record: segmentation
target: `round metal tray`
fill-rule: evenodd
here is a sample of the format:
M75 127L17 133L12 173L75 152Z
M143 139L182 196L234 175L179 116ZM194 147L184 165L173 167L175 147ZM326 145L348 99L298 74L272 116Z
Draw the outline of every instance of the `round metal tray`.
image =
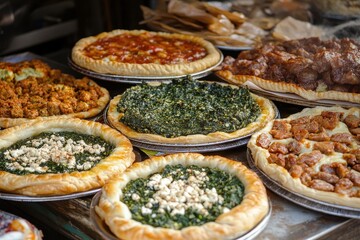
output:
M192 143L188 144L184 143L162 143L154 142L143 140L129 138L132 143L135 147L156 151L168 153L183 152L211 152L225 150L242 146L247 144L251 135L256 131L247 134L236 138L213 142L205 143ZM108 121L107 116L109 105L108 105L104 112L103 118L105 123L111 127L117 129ZM271 104L275 112L275 118L280 118L280 113L278 109L272 101Z
M101 192L98 192L92 199L90 206L90 218L92 222L95 227L95 231L96 231L106 240L116 240L118 239L111 231L106 224L97 214L95 210L95 206L97 206L99 202L101 194ZM248 240L253 239L263 231L267 225L270 219L272 208L271 202L269 199L269 210L266 216L252 229L248 232L242 235L235 239L233 240Z
M358 107L359 105L358 103L352 102L333 100L323 99L315 101L308 100L296 94L292 93L288 93L278 92L262 89L259 87L254 88L254 86L249 85L251 86L246 85L250 90L252 92L256 94L267 98L276 101L286 103L303 106L307 107L326 106L336 106L334 105L340 106L345 108ZM215 73L216 76L220 79L225 82L228 82L225 78ZM341 94L341 92L338 93Z
M262 180L265 186L277 194L294 203L309 209L320 212L341 217L356 218L360 219L360 209L334 204L329 203L311 198L292 191L286 188L271 178L265 173L256 166L253 158L249 149L247 151L247 158L250 168L256 172Z
M55 201L72 199L87 196L93 195L101 190L101 188L91 190L77 193L67 194L68 195L49 196L28 196L17 194L8 193L4 193L0 192L0 199L7 200L23 202L42 202Z
M0 199L7 200L23 202L46 202L53 201L66 200L78 198L88 196L94 195L95 194L101 190L101 188L97 188L95 189L89 190L87 191L69 194L64 195L48 196L29 196L18 194L0 192ZM137 149L133 149L133 151L135 155L135 162L139 162L143 160L142 159L141 155Z
M125 76L121 75L109 74L98 73L87 69L77 65L69 56L68 59L68 63L71 68L76 71L89 77L103 80L108 81L125 83L134 84L138 84L143 82L160 81L169 81L173 79L181 78L190 75L194 79L198 79L206 76L212 73L213 69L220 65L222 62L224 57L221 51L217 50L220 55L220 59L217 63L210 67L204 70L197 72L189 74L169 76Z
M2 238L3 234L9 233L11 232L7 232L8 225L14 220L19 219L21 219L26 220L26 221L29 225L34 235L33 237L32 235L32 239L42 239L43 235L41 231L38 229L31 223L27 220L23 218L4 211L0 210L0 238L3 239L11 239L7 237L3 238Z
M215 46L221 50L232 51L239 51L250 50L254 48L253 46L229 46L221 45L217 45Z

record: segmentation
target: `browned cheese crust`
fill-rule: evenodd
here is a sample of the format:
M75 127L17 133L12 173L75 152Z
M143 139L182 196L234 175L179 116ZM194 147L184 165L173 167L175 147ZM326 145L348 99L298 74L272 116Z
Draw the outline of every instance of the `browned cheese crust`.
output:
M202 134L198 134L192 135L169 138L159 135L154 134L144 133L137 132L121 122L120 120L124 114L117 111L117 105L121 98L121 94L115 97L110 101L107 118L111 125L122 132L126 136L132 139L143 140L162 143L173 143L192 144L201 143L214 142L232 139L247 135L263 127L269 121L275 118L276 113L274 108L271 102L267 99L254 94L251 94L260 107L261 111L260 115L255 122L251 123L246 127L230 133L222 132L216 132L210 133L206 135ZM209 82L209 84L221 84L213 82L214 83Z
M355 60L360 54L360 44L350 39L322 41L316 38L309 39L286 41L277 45L266 45L260 48L240 53L237 59L233 59L229 58L225 59L221 70L217 71L216 74L226 81L237 85L241 85L248 81L253 83L259 87L269 91L289 93L294 93L308 100L313 101L325 99L344 101L360 103L360 92L359 63Z
M3 171L0 171L0 190L6 192L34 196L42 196L63 195L90 190L102 187L110 178L122 172L134 162L135 158L130 141L117 131L103 124L92 121L82 120L74 118L75 119L62 119L37 121L6 129L0 132L0 149L8 147L19 141L39 134L43 132L60 131L70 131L102 137L106 141L115 146L113 152L89 170L55 174L34 174L18 175Z
M188 35L164 33L162 32L150 32L143 30L118 30L120 29L109 32L104 32L98 35L80 39L75 45L72 50L72 60L79 66L95 72L125 76L175 76L195 73L206 69L213 66L219 62L221 58L219 51L209 42L201 38ZM142 35L146 33L149 34L148 36L147 42L151 40L151 36L161 36L170 39L188 40L200 45L206 49L207 53L205 57L192 62L177 63L171 64L149 63L141 64L143 63L130 63L106 59L95 59L87 56L84 52L84 48L97 41L97 40L117 36L121 36L121 34ZM166 47L162 47L166 50Z
M291 115L287 118L271 121L261 130L253 135L248 144L253 159L257 167L264 171L269 177L278 182L289 190L311 198L334 204L358 208L360 207L360 134L360 109L352 108L347 110L340 107L318 107L314 108L307 108L296 114Z
M241 163L218 156L204 156L200 154L192 153L181 153L171 155L154 157L140 163L136 163L123 174L116 178L112 179L109 183L104 186L99 203L95 208L97 213L105 222L116 236L122 239L184 239L188 240L195 239L233 239L250 230L258 224L265 216L269 210L269 204L265 189L261 181L255 173L249 170ZM152 174L160 171L167 165L175 165L180 164L185 166L192 165L215 168L237 176L245 186L245 193L244 198L240 205L236 206L228 212L222 214L213 222L209 222L200 226L192 226L177 230L146 225L133 220L129 208L123 203L120 200L123 194L121 190L132 180L139 178L145 178Z
M17 80L13 77L12 79L0 79L0 128L6 128L33 121L55 118L90 118L99 114L106 106L110 99L110 95L108 91L89 78L77 79L71 75L65 74L56 69L52 69L46 63L36 59L15 64L9 63L0 63L0 70L9 69L15 73L27 68L35 69L43 75L41 76L30 76L21 80Z

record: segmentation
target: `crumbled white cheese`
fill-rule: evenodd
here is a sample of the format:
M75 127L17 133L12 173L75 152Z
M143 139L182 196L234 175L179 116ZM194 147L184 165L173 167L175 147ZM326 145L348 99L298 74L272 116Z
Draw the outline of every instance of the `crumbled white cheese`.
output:
M187 209L191 208L203 215L209 214L207 209L211 208L215 204L222 204L224 200L222 196L218 195L215 188L209 189L203 187L205 182L209 180L205 172L188 169L187 171L193 174L187 179L174 180L171 176L163 178L160 174L155 174L151 177L149 182L147 183L147 187L154 189L156 191L153 196L146 205L142 209L142 213L146 212L147 214L154 204L159 204L159 212L164 213L166 209L173 215L177 214L184 215Z
M82 164L76 164L75 154L78 154L87 152L91 154L95 154L100 155L106 148L98 144L86 144L83 140L75 141L71 139L65 140L65 138L61 136L51 135L49 138L35 139L30 140L24 144L31 146L22 145L19 149L7 150L4 152L4 156L7 161L6 167L11 170L24 170L31 172L46 172L48 168L45 166L40 166L41 163L52 161L63 165L70 169L83 170L89 170L93 165L93 163L101 159L101 156L90 156L87 161Z

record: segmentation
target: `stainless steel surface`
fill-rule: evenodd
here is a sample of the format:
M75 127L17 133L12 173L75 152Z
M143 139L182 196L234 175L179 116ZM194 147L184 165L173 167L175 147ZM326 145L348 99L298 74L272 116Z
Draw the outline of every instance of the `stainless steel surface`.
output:
M329 203L308 197L292 191L284 187L279 183L270 178L268 175L258 168L256 166L249 149L247 151L247 158L249 165L259 176L263 182L266 187L282 197L286 198L286 199L306 208L316 211L342 217L355 218L360 219L360 209L334 204Z
M99 217L95 210L95 206L97 206L99 202L101 196L101 192L98 192L92 199L90 206L90 217L92 222L95 227L96 230L104 239L109 240L116 240L118 239L111 231L107 226L105 222ZM270 206L269 211L265 217L252 229L246 233L235 239L237 240L246 240L255 239L255 237L259 235L266 227L270 220L272 209L272 205L269 198L269 202Z
M198 79L206 76L212 73L213 69L220 65L223 60L223 55L220 50L219 52L221 56L220 60L214 65L204 70L197 72L189 74L182 75L166 76L124 76L120 75L108 74L98 73L84 68L75 64L69 56L68 63L71 68L76 71L87 76L98 79L108 81L124 83L137 84L144 82L159 81L168 81L173 79L180 78L190 75L194 79Z

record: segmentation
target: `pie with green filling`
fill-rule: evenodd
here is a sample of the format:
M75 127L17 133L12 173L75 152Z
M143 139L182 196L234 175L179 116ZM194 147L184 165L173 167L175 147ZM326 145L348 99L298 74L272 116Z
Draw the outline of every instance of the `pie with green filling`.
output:
M251 133L264 126L269 121L275 117L275 111L270 101L262 97L250 93L248 89L221 83L200 81L184 78L165 83L145 83L128 89L122 94L117 96L111 100L107 117L110 124L131 139L140 140L145 140L158 143L203 143L234 139Z
M60 119L52 120L36 121L0 131L0 191L32 196L42 196L61 195L85 191L100 188L111 177L122 172L134 162L134 156L130 141L117 131L107 126L96 122L77 119Z
M241 163L218 156L205 156L195 153L180 153L163 156L159 156L134 164L122 174L105 184L99 202L95 207L95 211L106 224L114 235L122 239L233 239L249 231L265 217L269 210L269 205L265 188L257 175L248 169Z

